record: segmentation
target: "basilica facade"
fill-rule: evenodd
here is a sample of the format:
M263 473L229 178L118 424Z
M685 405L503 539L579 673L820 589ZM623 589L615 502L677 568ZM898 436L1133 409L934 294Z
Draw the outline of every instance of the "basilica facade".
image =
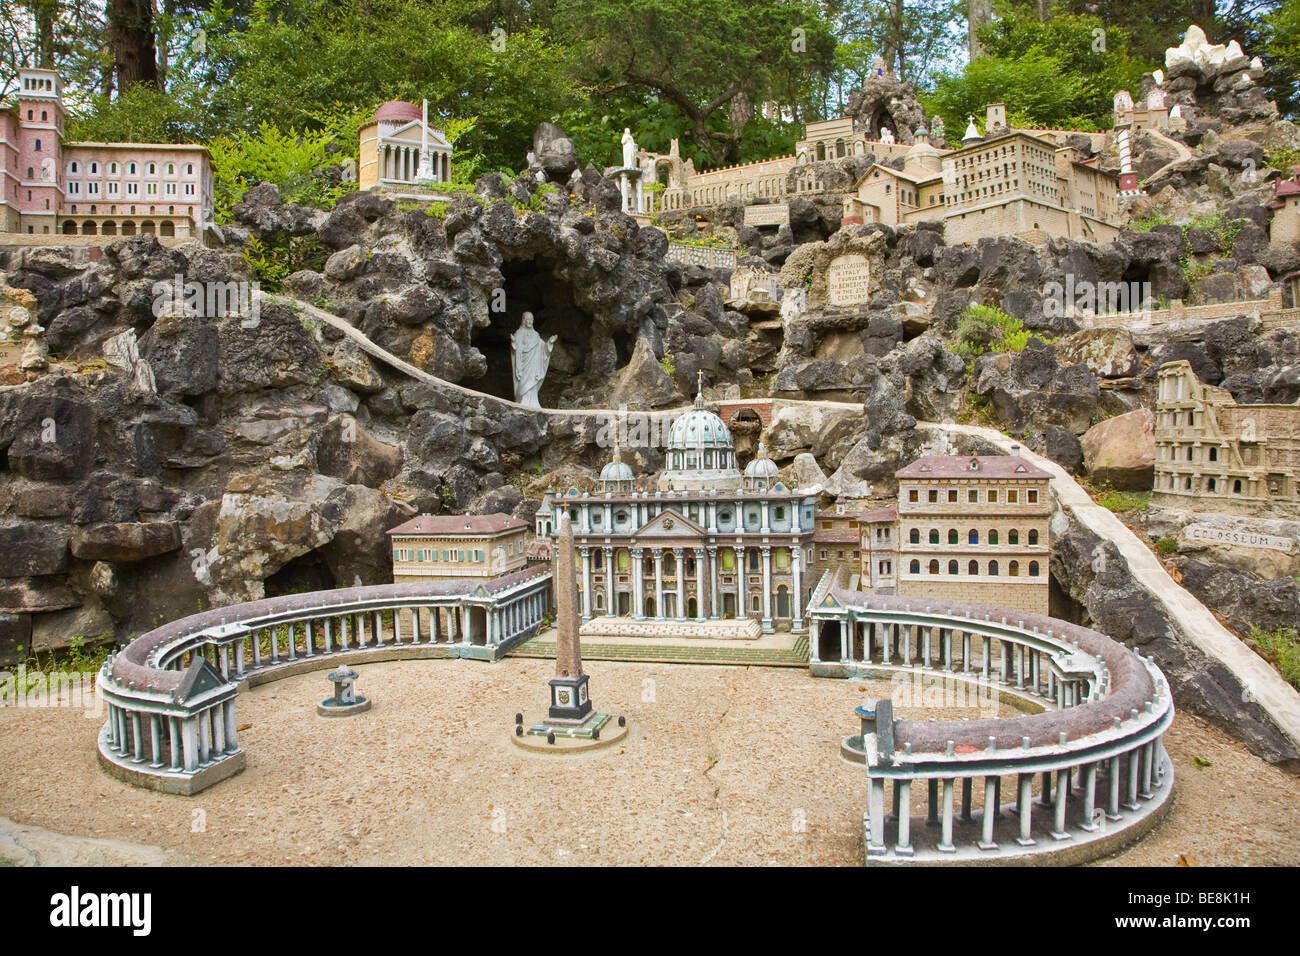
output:
M733 435L718 415L706 408L702 395L697 395L694 408L674 422L668 434L665 470L656 477L656 491L636 491L637 477L615 447L612 460L602 469L597 493L548 493L535 521L538 538L548 538L562 509L569 513L574 529L584 634L692 635L745 638L780 630L803 631L807 599L815 583L812 566L816 498L785 487L763 447L742 473L737 466Z

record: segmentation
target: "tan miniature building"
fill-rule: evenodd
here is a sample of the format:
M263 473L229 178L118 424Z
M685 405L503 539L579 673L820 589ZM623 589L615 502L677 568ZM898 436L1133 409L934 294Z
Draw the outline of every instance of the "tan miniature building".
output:
M532 541L528 522L503 513L487 515L418 516L390 530L395 583L435 580L490 580L524 569L527 559L529 546Z
M1300 239L1300 183L1293 177L1285 180L1279 180L1275 185L1274 196L1269 205L1275 210L1270 225L1270 242L1277 243L1291 244Z
M1080 161L1076 150L1031 133L1004 128L987 140L977 134L973 122L960 149L942 152L929 145L927 136L920 130L901 171L876 163L859 178L853 195L845 199L844 212L849 222L879 222L895 226L942 218L948 243L973 242L983 236L1014 235L1030 239L1054 237L1106 242L1117 236L1118 180L1092 163Z
M853 509L838 501L834 510L817 511L814 535L813 562L817 579L826 571L837 572L843 565L848 567L853 588L869 592L885 594L896 593L898 546L897 524L898 514L896 508Z
M1153 503L1169 507L1246 514L1300 513L1300 404L1237 404L1228 390L1200 383L1187 360L1163 364L1159 373L1156 411Z
M1049 597L1049 522L1051 511L1048 490L1051 475L1016 455L1004 456L923 456L895 473L899 484L898 524L897 593L904 596L932 597L1047 613Z

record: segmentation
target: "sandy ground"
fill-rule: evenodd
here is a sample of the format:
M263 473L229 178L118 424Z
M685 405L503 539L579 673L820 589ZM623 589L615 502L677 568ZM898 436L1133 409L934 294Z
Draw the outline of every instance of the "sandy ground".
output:
M523 753L509 741L515 712L538 716L553 663L515 658L494 666L465 661L412 661L361 665L357 689L375 700L372 712L334 721L316 717L313 705L331 690L322 673L303 675L260 687L240 696L241 742L248 752L248 770L193 798L170 796L124 786L98 770L93 747L99 722L68 708L0 708L0 855L26 862L253 864L859 864L865 771L838 758L838 741L858 728L852 709L866 696L890 691L887 685L816 679L797 669L589 662L593 700L604 711L628 716L632 732L623 744L578 757ZM1149 865L1209 864L1300 865L1300 779L1271 768L1228 737L1181 714L1166 741L1176 766L1175 806L1169 819L1143 843L1108 862ZM975 707L935 705L901 708L899 716L980 717Z

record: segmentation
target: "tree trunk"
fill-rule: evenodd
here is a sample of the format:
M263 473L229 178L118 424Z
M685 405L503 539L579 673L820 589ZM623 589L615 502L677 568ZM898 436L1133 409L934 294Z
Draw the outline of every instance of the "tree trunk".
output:
M31 6L36 26L37 52L37 66L46 69L55 69L54 50L54 25L59 15L59 0L33 0Z
M968 0L968 47L969 59L973 61L983 54L983 47L977 35L978 29L991 22L991 0Z
M106 8L109 43L114 59L119 94L141 83L158 84L158 69L154 33L152 0L107 0Z

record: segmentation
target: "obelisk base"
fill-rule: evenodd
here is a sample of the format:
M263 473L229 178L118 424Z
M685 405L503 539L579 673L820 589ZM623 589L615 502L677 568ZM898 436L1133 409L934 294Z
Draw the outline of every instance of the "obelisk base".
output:
M584 724L592 718L594 712L588 691L588 676L583 674L575 678L557 677L550 680L550 702L546 722L564 726L575 726Z

